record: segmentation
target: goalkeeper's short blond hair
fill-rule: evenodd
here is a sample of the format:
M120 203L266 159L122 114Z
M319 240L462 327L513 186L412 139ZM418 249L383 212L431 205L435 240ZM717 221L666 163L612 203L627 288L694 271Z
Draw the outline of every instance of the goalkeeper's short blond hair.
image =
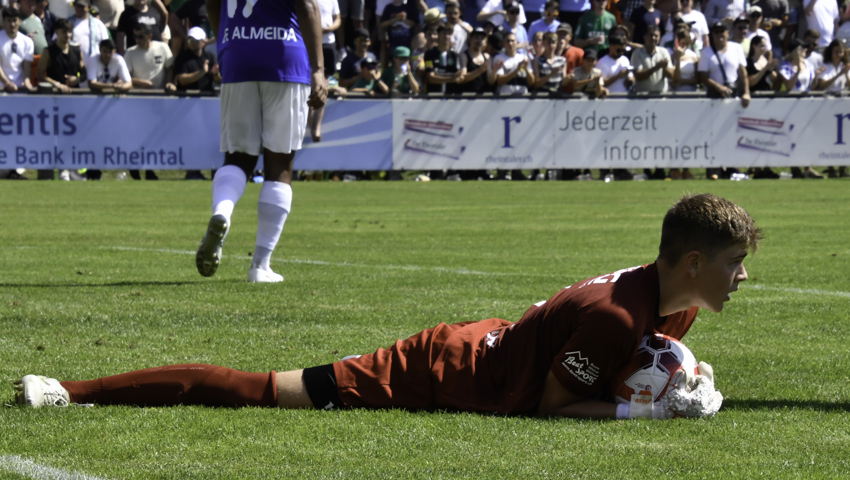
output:
M743 208L730 201L712 194L687 194L669 209L663 220L659 257L671 265L676 265L687 252L696 250L704 254L711 261L718 252L738 244L747 250L755 252L763 235L761 229L755 226L755 221Z

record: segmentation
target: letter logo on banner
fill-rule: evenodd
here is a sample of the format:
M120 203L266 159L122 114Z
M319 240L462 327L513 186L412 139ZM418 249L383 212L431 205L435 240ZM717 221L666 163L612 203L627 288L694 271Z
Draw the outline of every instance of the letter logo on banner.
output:
M846 119L850 120L850 114L835 114L836 120L837 120L836 125L836 133L837 139L835 143L837 145L844 145L845 143L843 137L843 132L844 120Z
M521 123L521 117L517 116L513 117L509 117L502 117L504 124L504 144L502 148L513 148L511 144L511 127L510 125L512 122Z

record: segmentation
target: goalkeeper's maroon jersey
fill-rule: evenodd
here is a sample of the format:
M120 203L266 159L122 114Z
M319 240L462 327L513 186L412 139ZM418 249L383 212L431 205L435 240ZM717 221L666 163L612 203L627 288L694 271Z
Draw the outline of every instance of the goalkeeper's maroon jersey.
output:
M656 264L650 264L595 277L564 288L547 301L534 304L517 323L494 319L450 325L442 324L372 354L334 364L340 397L346 405L354 407L456 408L464 410L506 413L534 413L542 396L545 378L550 370L568 391L586 397L594 397L635 352L640 339L647 333L659 332L681 339L694 321L697 307L662 318L658 318L659 282Z

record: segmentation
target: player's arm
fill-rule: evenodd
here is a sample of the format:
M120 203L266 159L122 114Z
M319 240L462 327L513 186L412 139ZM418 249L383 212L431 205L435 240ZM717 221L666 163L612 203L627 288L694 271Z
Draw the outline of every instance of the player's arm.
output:
M298 23L301 29L301 33L307 49L311 70L311 92L308 101L308 105L313 108L319 108L324 105L327 97L327 81L324 75L324 63L322 49L322 33L320 13L317 0L295 0L295 6Z
M543 394L538 407L538 416L561 416L575 418L610 419L616 418L616 404L589 399L574 394L566 389L556 378L550 370L545 381Z

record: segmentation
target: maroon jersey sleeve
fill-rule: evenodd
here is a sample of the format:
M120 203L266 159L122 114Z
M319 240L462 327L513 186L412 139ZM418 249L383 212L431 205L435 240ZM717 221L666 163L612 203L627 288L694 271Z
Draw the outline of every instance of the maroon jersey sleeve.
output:
M552 362L551 371L564 388L573 394L585 397L592 397L606 386L609 379L615 375L626 361L633 355L637 345L637 341L634 331L634 326L630 318L613 309L603 309L586 314L579 325Z

